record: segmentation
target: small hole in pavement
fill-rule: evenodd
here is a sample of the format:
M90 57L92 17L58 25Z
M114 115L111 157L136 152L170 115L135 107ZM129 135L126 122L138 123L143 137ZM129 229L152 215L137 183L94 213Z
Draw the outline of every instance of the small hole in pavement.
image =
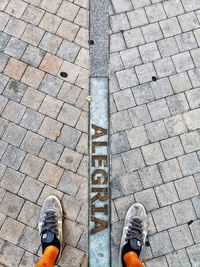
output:
M147 240L146 239L145 246L149 247L150 245L149 241Z
M67 78L68 76L69 75L65 72L61 72L60 75L62 78Z
M188 223L188 225L191 225L194 221L195 220L190 220Z
M90 40L87 42L91 45L94 45L94 40Z
M157 77L153 76L152 75L152 79L153 81L157 81Z

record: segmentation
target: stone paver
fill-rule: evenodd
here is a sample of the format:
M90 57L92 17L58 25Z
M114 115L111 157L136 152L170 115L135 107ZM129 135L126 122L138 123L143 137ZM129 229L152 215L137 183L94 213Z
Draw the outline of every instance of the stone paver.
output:
M149 219L149 239L150 247L145 247L143 257L146 267L176 267L180 266L197 267L199 262L200 200L199 194L200 152L200 139L199 135L200 123L200 60L200 3L196 0L122 0L110 0L110 71L112 182L112 237L113 267L117 267L119 247L124 216L129 206L136 201L143 203L147 210ZM57 266L62 267L80 267L87 266L87 169L88 152L87 147L88 107L85 99L88 94L89 61L88 36L89 0L41 0L0 0L0 7L0 138L0 228L0 265L26 267L34 265L40 253L37 237L37 219L40 207L45 197L50 194L55 194L61 199L64 209L65 221L64 252ZM63 71L68 77L63 78ZM19 230L13 232L14 227Z
M199 150L200 142L199 136L200 122L199 103L200 69L199 55L200 35L199 24L200 4L195 0L190 1L184 0L143 0L121 1L111 0L113 10L110 13L111 33L110 68L111 122L112 184L113 216L112 235L113 267L117 266L118 262L117 257L124 216L122 209L126 209L125 200L130 206L131 198L135 202L140 202L145 206L154 226L154 230L149 232L150 253L146 247L142 256L147 267L159 267L198 266L199 255L198 257L199 239L196 231L200 231L198 219L200 215L199 188L200 156Z

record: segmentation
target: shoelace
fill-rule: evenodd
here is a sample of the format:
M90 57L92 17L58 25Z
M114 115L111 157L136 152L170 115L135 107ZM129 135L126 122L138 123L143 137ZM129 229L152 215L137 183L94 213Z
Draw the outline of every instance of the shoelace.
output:
M126 236L126 241L133 239L137 239L138 240L142 243L143 243L142 222L142 221L137 218L133 218L131 222L130 223Z
M53 210L50 210L45 212L45 216L42 226L41 232L45 231L46 230L50 231L56 234L57 234L57 218L55 213L57 213Z

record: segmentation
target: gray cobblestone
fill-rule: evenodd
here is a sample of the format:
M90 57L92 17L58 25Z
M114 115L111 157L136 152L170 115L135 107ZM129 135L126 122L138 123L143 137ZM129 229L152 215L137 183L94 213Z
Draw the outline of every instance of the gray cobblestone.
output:
M184 10L182 4L180 0L175 1L171 0L172 1L164 2L163 5L168 17L173 17L184 13Z
M197 18L194 12L192 13L187 13L179 16L178 19L182 29L184 32L187 31L193 30L199 27L199 23ZM189 18L189 22L188 20Z
M182 267L183 266L185 265L185 267L188 266L190 266L190 263L189 258L185 250L183 248L182 250L174 251L174 252L167 255L166 254L167 261L170 267L174 267L179 265L180 263Z
M134 29L128 30L124 32L124 35L125 41L128 47L129 48L141 45L145 43L144 38L142 34L142 32L140 28L136 28Z
M182 177L181 169L180 168L177 159L174 159L159 163L159 166L158 164L164 182L168 182L174 180L175 180Z
M0 135L1 137L4 132L8 124L8 121L2 118L0 118Z
M186 200L172 205L173 212L174 212L177 223L180 224L186 223L190 221L190 220L194 220L196 219L196 215L191 201L190 200Z
M161 207L174 203L179 201L178 195L175 188L174 184L171 182L156 187L155 190L158 200L159 203Z
M79 118L81 111L77 108L68 104L65 103L62 108L60 114L59 113L58 120L59 120L69 125L70 126L74 127L76 124Z
M194 197L195 196L199 195L199 193L196 185L195 182L194 178L191 176L175 181L175 185L177 189L180 199L183 200Z
M181 135L181 139L184 149L186 153L190 153L196 151L200 149L200 137L198 131L193 131L195 132L184 133L186 134Z
M125 173L125 167L124 167L122 159L120 155L114 155L112 158L112 163L111 161L112 167L112 177L116 177L122 175L126 174Z
M0 205L0 212L1 212L6 215L11 217L12 218L16 219L23 205L24 201L24 200L16 195L13 194L9 192L7 192L4 197Z
M38 218L40 210L40 208L35 204L31 202L27 201L26 200L19 214L18 219L20 221L27 225L32 226L30 227L36 228L36 227L38 223Z
M62 198L64 194L65 193L63 193L60 191L54 188L47 185L45 185L39 198L37 202L38 205L42 205L44 201L48 196L53 195L57 196L59 199L63 199Z
M161 145L164 152L166 158L169 159L174 158L180 156L184 154L183 148L181 143L179 137L172 137L172 138L165 140L161 141Z
M3 154L6 149L7 145L8 144L2 141L0 141L0 156L1 158Z
M156 165L152 165L154 166L146 167L144 168L139 170L139 175L141 179L144 189L150 188L155 186L158 185L162 184L162 179L160 175L158 167Z
M41 9L37 7L30 5L28 5L28 6L24 13L22 17L23 20L36 26L38 26L45 12Z
M2 140L6 141L6 142L11 144L15 146L20 146L21 143L25 136L27 131L23 128L13 123L9 123L9 124L2 138Z
M37 156L45 140L43 137L30 131L28 131L21 145L21 148L27 152L28 152Z
M163 58L165 59L156 60L158 61L154 62L155 68L159 78L160 78L171 75L176 73L173 63L171 59L172 58Z
M133 205L134 201L134 198L132 194L131 195L125 196L115 199L115 201L114 201L118 216L120 220L123 220L125 217L127 212L131 205Z
M2 250L2 252L0 256L0 259L1 263L6 265L7 266L13 266L20 263L22 256L23 258L24 251L23 249L10 243L11 242L6 242Z
M162 140L162 139L166 139L168 136L168 134L163 121L158 121L148 124L145 125L145 126L149 140L152 142L156 142Z
M2 116L8 120L12 121L16 123L19 123L26 109L25 107L13 101L9 101L6 106L6 107L3 112Z
M63 81L49 74L46 74L40 86L39 90L40 90L50 95L55 97L58 93L63 83Z
M18 243L19 246L35 254L39 248L40 242L38 239L38 231L30 227L25 227L25 228Z
M62 204L65 211L64 216L69 219L75 221L80 211L81 207L78 201L73 197L66 194L65 194L62 200Z
M123 132L119 132L121 133L112 134L111 139L111 152L113 155L116 154L124 152L129 150L130 148L128 140L126 134Z
M169 235L167 231L162 231L164 232L157 233L149 237L149 240L153 254L154 256L158 257L173 251L173 249L171 241Z
M2 93L7 84L9 80L9 78L8 77L3 75L4 74L0 74L0 92Z
M114 33L116 34L112 34L110 37L110 45L111 53L112 53L124 50L126 46L125 45L125 44L122 33Z
M0 71L2 72L3 71L5 67L8 62L9 58L8 56L2 53L0 53L0 63L1 61L0 66Z
M151 188L134 194L136 201L142 204L143 204L147 211L150 211L158 208L159 207L158 204L154 190Z
M16 171L10 168L8 168L5 172L4 176L3 177L0 182L0 186L7 190L11 191L11 192L16 194L18 191L23 181L25 176L19 172Z
M138 84L138 81L133 69L125 69L127 70L123 70L116 73L119 84L121 89L125 89L130 87L135 86Z
M146 26L144 26L142 27L142 31L144 35L145 40L147 43L159 40L163 38L163 35L161 31L160 27L158 23L152 23L154 24L150 24Z
M144 63L155 60L160 59L160 54L157 46L155 42L151 43L150 43L139 47L139 49L142 59Z
M39 177L39 180L53 187L57 187L58 184L63 173L63 169L51 163L47 162L42 170L42 171Z
M8 99L2 96L0 96L0 112L1 114L4 109L8 101Z
M58 144L57 143L47 139L44 144L40 152L39 156L45 159L46 160L51 162L55 164L57 163L64 148L62 145Z
M177 34L181 33L181 29L178 23L178 22L177 18L171 18L160 22L160 25L164 34L165 37L168 37L173 36Z
M40 106L45 96L46 95L41 92L30 87L29 86L25 93L21 101L22 104L32 109L37 110Z
M9 35L6 34L2 32L0 32L0 39L1 37L0 42L0 50L1 52L4 51L5 48L10 38ZM1 17L1 12L0 15Z
M127 15L130 22L131 27L134 28L148 24L147 16L146 15L144 9L136 9L136 10L128 12Z
M168 78L162 78L164 79L160 79L155 82L152 82L151 84L152 90L154 94L157 99L160 98L167 97L165 96L172 95L173 93L172 88L169 82Z
M62 127L62 123L59 123L61 122L55 120L48 117L45 117L45 118L42 123L41 127L40 127L38 132L45 137L50 139L54 141L56 140L57 136L59 133Z
M2 32L5 27L10 18L10 16L9 15L2 12L0 12L0 20L1 20L0 25L0 29Z
M188 246L192 245L193 243L192 237L188 227L189 226L185 224L169 230L169 232L173 245L176 250L181 249Z
M155 99L154 95L152 91L151 85L149 83L145 83L145 84L137 86L138 87L133 87L132 89L134 96L135 99L137 104L138 105L147 103Z
M198 218L200 218L200 196L196 196L198 197L194 197L192 200L193 205L196 212Z
M190 226L190 229L192 233L193 238L195 242L195 243L199 243L200 239L199 238L198 232L199 232L200 225L200 221L198 220L194 221Z
M144 161L142 157L141 151L138 149L133 149L135 150L131 150L122 154L122 158L124 162L127 172L131 172L135 170L139 169L145 166Z
M80 49L81 48L77 45L66 40L64 40L61 45L59 49L57 54L62 58L68 61L73 62L74 62Z
M4 96L14 101L19 102L20 102L20 101L24 94L27 88L27 86L17 81L11 79L8 83L3 93Z
M82 157L83 156L79 153L75 151L71 150L67 148L65 148L58 163L60 166L70 170L74 172L76 172L79 165L81 161Z
M46 32L42 38L41 43L40 41L39 47L46 51L47 51L54 54L57 53L59 47L62 41L62 38L59 37L51 33Z
M8 34L17 38L20 38L22 35L27 25L26 23L21 20L17 19L18 18L11 17L11 18L6 26L5 31Z
M138 50L135 46L134 48L127 49L123 51L120 52L120 55L122 59L123 63L125 67L125 68L129 68L133 67L137 65L140 65L142 63L140 55ZM122 66L121 69L123 68Z
M69 194L67 195L75 196L78 191L79 188L82 182L83 178L80 176L69 171L65 171L62 176L62 177L59 182L58 187L58 189L65 193Z
M125 195L129 195L129 194L137 192L142 190L142 185L139 177L137 173L135 172L131 172L133 173L130 173L123 175L119 177L119 180L123 194Z
M147 105L149 109L151 116L153 120L157 120L162 119L166 117L170 116L169 110L165 99L160 99L162 100L158 100L153 102L148 103Z
M165 257L160 257L156 258L146 262L146 267L160 267L158 266L168 267L167 261L166 261Z
M151 23L166 19L166 15L164 10L162 4L158 3L159 4L152 5L145 8L148 18L150 22Z
M187 130L184 120L182 115L176 115L165 119L164 122L166 126L168 132L170 136L173 136L178 135L182 133L185 133Z
M44 118L44 115L41 114L33 110L29 109L27 109L20 123L20 125L21 125L26 128L33 131L37 131L39 128Z
M45 52L37 47L31 46L33 45L28 45L28 46L25 52L22 57L22 60L28 64L34 66L34 67L38 67L40 64L45 54Z
M44 160L41 159L33 155L29 154L27 154L20 168L20 171L25 174L37 179L38 176L44 164Z
M199 262L199 255L198 250L199 252L199 244L197 244L191 247L188 247L187 250L190 260L193 266L197 267Z
M200 86L199 78L200 74L200 68L195 68L197 69L192 70L191 69L188 73L191 80L193 86L196 87Z
M172 85L173 89L175 93L179 93L183 91L185 91L189 89L191 89L192 86L188 76L187 73L182 73L178 74L175 75L171 76L170 77L170 81Z
M164 161L164 156L162 151L161 148L160 144L158 142L156 143L150 144L146 146L142 147L142 152L144 156L145 161L147 165L151 165L159 162ZM154 153L152 156L152 151L154 151Z
M152 211L152 215L157 229L159 231L167 230L168 229L176 226L176 223L175 218L173 214L172 210L170 206L168 206L154 211ZM162 219L165 218L165 220Z
M177 55L172 56L172 59L175 65L176 69L177 72L181 72L192 69L193 67L194 69L194 66L191 56L189 52L185 52Z
M176 35L176 40L180 49L181 53L182 52L192 49L197 48L198 46L195 39L193 32L191 31L192 32L188 32L178 35L177 37Z
M196 154L197 153L190 153L192 154L185 155L181 157L178 159L179 161L180 166L182 171L185 176L190 175L196 173L200 171L200 163Z
M124 57L123 52L123 50L120 58L120 53L114 53L110 55L110 73L113 73L122 69L123 69L122 58L121 60L123 54L124 58L124 59L130 61L131 65L132 63L132 61L128 58L126 57L126 53ZM137 48L134 48L133 53L135 50L138 54L139 57L139 54ZM132 54L131 52L130 54Z
M149 142L144 126L140 126L140 127L133 128L129 130L126 131L129 143L130 143L131 148L134 148L142 146L149 143Z
M9 145L6 149L6 150L1 160L3 164L8 165L8 166L13 168L17 170L20 166L22 161L25 156L25 152L11 145Z
M44 185L40 182L36 180L29 177L26 177L18 193L20 196L33 202L36 202L42 190L43 186Z
M177 43L174 37L169 37L171 38L168 38L161 40L157 42L160 52L163 57L167 57L178 53L179 51Z
M114 132L122 131L127 129L131 128L132 124L127 111L122 111L115 113L111 115L111 121ZM117 122L121 121L121 123L120 124Z
M200 51L199 47L198 49L195 49L191 51L192 58L194 61L196 67L199 67L200 65L199 57Z
M144 83L152 80L152 77L156 75L156 73L153 65L150 61L150 63L148 63L135 67L136 72L140 83Z
M24 42L15 38L11 37L11 38L8 43L4 51L7 54L18 59L20 59L24 52L27 46L27 43Z
M120 4L117 0L112 0L112 3L114 7L115 12L118 13L124 12L132 9L131 1L129 0L123 0L123 4L121 6L121 2Z
M125 89L127 90L120 91L113 94L113 95L117 108L119 111L122 110L129 108L130 108L136 105L135 102L134 98L133 97L132 91L129 89Z
M151 122L150 114L149 113L146 105L140 105L142 106L135 107L129 110L130 117L133 124L133 126L139 126L149 122Z

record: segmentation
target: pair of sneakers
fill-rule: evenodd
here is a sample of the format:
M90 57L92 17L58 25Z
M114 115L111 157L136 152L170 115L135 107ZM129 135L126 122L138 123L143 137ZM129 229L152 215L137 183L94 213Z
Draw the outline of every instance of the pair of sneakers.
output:
M125 220L122 237L120 249L120 262L121 266L125 267L124 256L127 252L133 251L139 256L146 239L147 233L147 217L146 212L144 208L141 204L137 203L131 206L128 211ZM51 245L56 246L59 250L58 260L61 254L62 248L62 231L63 213L61 204L59 200L56 196L48 196L45 200L42 206L40 214L38 226L39 226L39 231L41 238L42 251L44 252L45 248Z

